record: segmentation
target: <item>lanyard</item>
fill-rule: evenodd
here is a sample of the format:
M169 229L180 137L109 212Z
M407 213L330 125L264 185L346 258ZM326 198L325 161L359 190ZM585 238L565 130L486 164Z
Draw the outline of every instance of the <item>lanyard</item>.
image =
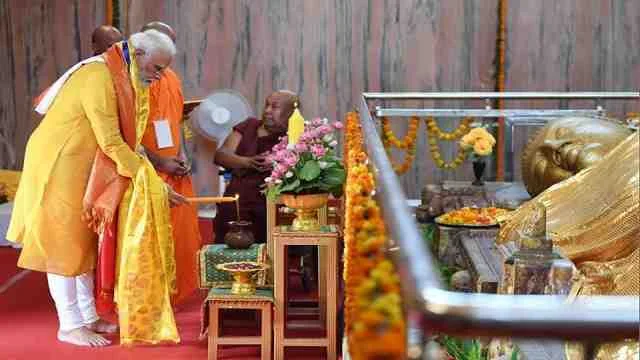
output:
M131 61L129 51L128 43L127 41L123 41L123 54L126 62L129 67L131 63Z

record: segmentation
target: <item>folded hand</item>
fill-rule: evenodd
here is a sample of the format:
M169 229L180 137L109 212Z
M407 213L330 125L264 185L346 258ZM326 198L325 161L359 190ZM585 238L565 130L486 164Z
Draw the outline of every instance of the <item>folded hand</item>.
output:
M186 175L190 172L190 168L188 166L185 161L179 158L174 157L172 158L166 158L161 161L158 165L158 170L169 175L174 176L181 177Z

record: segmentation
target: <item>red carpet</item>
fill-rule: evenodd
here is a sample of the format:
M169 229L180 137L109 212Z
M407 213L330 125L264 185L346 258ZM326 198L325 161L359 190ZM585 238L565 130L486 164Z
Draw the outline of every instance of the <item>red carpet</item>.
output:
M64 359L68 360L83 359L147 359L151 358L164 359L206 358L207 346L206 342L197 340L200 322L200 299L196 296L184 305L184 309L176 314L182 341L181 345L124 348L119 346L112 346L98 349L82 348L60 343L56 340L57 320L52 301L49 296L44 273L33 272L0 295L0 351L2 359ZM117 339L113 339L117 344Z
M83 348L61 343L56 340L57 320L53 303L48 292L45 273L30 272L0 294L0 360L61 359L67 360L94 359L98 360L123 359L207 359L207 341L198 339L203 294L196 294L178 309L176 317L182 341L180 345L117 347L117 336L110 338L116 345L103 348ZM259 359L259 347L233 347L229 346L221 349L218 359L229 360L236 359L248 360ZM15 249L0 249L0 275L5 279L21 271L14 266L17 256ZM299 313L297 324L291 324L288 329L297 335L314 333L320 329L309 327L313 321L308 317L315 317L315 313L307 311L298 312L294 310L290 313ZM319 349L287 349L286 354L287 359L325 359L324 352ZM230 322L243 325L232 334L243 332L242 327L253 323L253 319L248 319L244 316L231 316ZM1 289L6 280L0 282ZM300 323L308 325L300 327Z
M22 270L16 267L17 260L19 256L19 250L9 247L0 247L0 287L8 280L15 275L19 273Z

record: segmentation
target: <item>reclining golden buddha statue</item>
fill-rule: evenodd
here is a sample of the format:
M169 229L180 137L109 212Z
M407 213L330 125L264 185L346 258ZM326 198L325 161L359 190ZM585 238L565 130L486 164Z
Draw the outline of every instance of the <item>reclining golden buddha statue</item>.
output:
M575 175L553 185L511 213L499 232L496 242L501 243L516 240L520 234L530 232L539 204L545 205L547 216L547 227L556 250L573 261L578 273L574 280L572 295L640 295L640 135L636 132L628 136L598 161ZM637 340L600 345L596 350L596 359L637 359L639 348ZM581 152L590 151L586 144L580 151L564 150L565 158L576 164L580 163ZM568 344L566 354L569 359L580 359L583 355L580 345ZM542 168L552 166L548 163L539 166ZM561 133L569 130L556 130L555 134ZM556 151L563 153L562 145ZM540 182L533 186L543 186Z
M605 118L567 117L557 119L550 122L535 135L525 148L522 159L522 176L527 190L531 196L535 196L554 184L568 178L600 161L606 154L630 134L631 130L614 120Z

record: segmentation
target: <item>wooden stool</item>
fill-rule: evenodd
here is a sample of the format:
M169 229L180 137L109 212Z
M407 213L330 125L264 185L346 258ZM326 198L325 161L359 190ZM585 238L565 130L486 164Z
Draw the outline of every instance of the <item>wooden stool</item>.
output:
M209 315L208 328L208 359L213 360L217 359L218 345L261 345L261 359L266 360L271 359L272 341L272 323L273 291L270 289L257 289L256 294L247 296L234 295L230 293L230 289L222 288L213 288L210 291L206 301L209 307L208 311ZM219 326L219 309L238 309L257 310L261 312L261 332L260 336L227 336L221 337L218 330Z
M274 360L284 360L284 347L326 347L327 360L335 360L337 356L337 302L338 280L338 239L339 235L336 225L325 225L319 232L305 232L291 231L289 226L276 227L273 232L274 258L274 286L275 300L274 341L275 347ZM287 256L286 252L287 246L300 246L302 245L312 245L321 247L318 253L323 254L319 262L319 284L318 288L319 296L320 320L325 323L326 331L326 337L320 338L285 338L287 300L286 289L286 278L287 274L286 263Z

